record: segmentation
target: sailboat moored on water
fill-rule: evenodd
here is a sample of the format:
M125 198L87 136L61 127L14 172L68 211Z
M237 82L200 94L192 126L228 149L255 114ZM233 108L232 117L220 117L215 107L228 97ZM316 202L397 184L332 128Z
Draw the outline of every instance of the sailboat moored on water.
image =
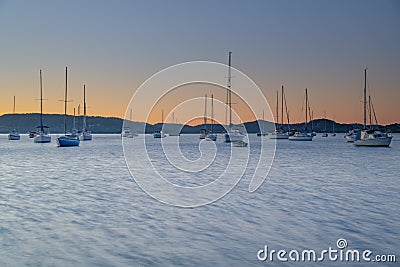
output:
M86 117L86 92L85 83L84 85L84 112L83 123L83 127L82 131L79 136L79 139L82 141L88 141L92 140L92 135L91 131L87 130Z
M367 103L366 89L367 85L367 68L364 71L364 102L363 100L364 108L364 126L362 131L358 132L355 138L354 144L357 146L383 147L387 147L391 144L392 136L375 129L373 129L371 120L372 104L369 96L369 108L370 126L368 130L366 123ZM375 116L375 111L374 114Z
M305 113L306 117L305 124L305 128L303 132L298 131L296 132L291 136L289 136L289 140L294 141L312 141L313 137L311 133L310 135L307 130L308 118L308 108L309 110L308 103L308 92L306 88L305 92L306 96L306 102Z
M229 52L228 68L228 72L227 93L227 104L229 111L229 122L228 129L227 133L224 134L224 142L228 143L235 142L245 143L247 146L247 143L243 141L243 140L245 136L238 130L232 129L232 103L231 82L231 56L232 52Z
M75 134L67 134L66 128L67 108L67 87L68 83L67 74L67 66L66 68L66 86L65 90L64 109L64 135L57 138L57 142L59 147L66 147L79 146L80 141L78 136Z
M20 140L20 135L18 131L15 129L18 127L16 127L9 133L8 138L10 140ZM15 116L15 95L14 97L13 113Z
M40 115L40 126L37 127L38 130L34 137L34 143L50 143L51 141L51 137L48 132L49 127L44 125L43 124L43 104L42 85L42 71L40 70Z

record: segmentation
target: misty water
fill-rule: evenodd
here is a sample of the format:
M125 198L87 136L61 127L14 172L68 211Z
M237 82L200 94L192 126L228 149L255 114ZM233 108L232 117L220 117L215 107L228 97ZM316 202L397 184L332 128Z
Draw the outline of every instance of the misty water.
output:
M396 254L400 245L400 184L400 135L395 136L390 148L378 148L358 147L345 142L342 133L334 137L323 138L318 136L311 142L295 142L278 139L275 159L268 177L261 187L254 193L249 193L248 188L251 177L246 174L233 190L223 198L211 204L195 208L180 208L164 204L147 195L132 178L125 162L120 135L94 135L93 141L81 142L80 147L57 148L54 135L51 144L36 144L24 134L19 141L8 141L6 135L0 135L0 266L169 266L176 265L199 266L267 266L283 264L277 260L262 262L257 259L257 252L266 245L271 249L298 250L309 249L320 251L329 247L337 248L335 243L340 237L347 240L348 248L362 250L369 249L375 254ZM199 135L186 135L181 137L183 141L182 153L189 156L198 154ZM254 147L260 142L260 137L251 135L249 144ZM149 140L149 148L158 148L160 140ZM216 147L223 150L231 145L222 143L220 136ZM170 179L180 180L181 173L168 173ZM341 263L325 261L323 265L338 265ZM229 157L229 153L217 153L218 157ZM126 141L133 143L139 141L142 136ZM346 266L363 266L358 263L346 263ZM265 142L274 142L266 135ZM143 169L150 168L143 161Z

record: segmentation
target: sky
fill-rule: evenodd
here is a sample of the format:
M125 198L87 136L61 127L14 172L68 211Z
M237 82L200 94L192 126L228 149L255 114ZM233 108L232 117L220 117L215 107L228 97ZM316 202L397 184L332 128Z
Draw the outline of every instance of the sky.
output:
M362 122L362 110L363 70L368 67L368 89L380 124L400 123L400 1L378 0L301 0L203 1L170 0L128 1L75 0L67 1L8 1L0 0L0 114L12 113L14 94L16 97L16 113L39 112L39 69L43 72L44 113L63 113L62 101L65 85L65 66L69 68L69 115L82 101L83 83L87 89L88 115L124 117L130 100L139 86L155 73L176 64L196 60L217 62L226 64L228 52L232 51L232 66L249 76L262 91L271 106L264 109L275 111L276 91L284 85L292 123L304 120L302 108L305 88L309 90L310 104L316 118L326 117L344 123ZM190 98L204 92L192 86L184 92ZM163 106L179 104L178 97L171 96ZM133 120L146 120L141 114L133 114ZM195 107L200 115L204 110L200 103ZM147 122L159 122L159 118L152 116ZM261 119L262 110L258 108L256 116ZM246 121L255 117L243 115ZM221 111L216 115L223 122ZM154 112L159 114L162 107ZM223 103L224 94L220 94Z

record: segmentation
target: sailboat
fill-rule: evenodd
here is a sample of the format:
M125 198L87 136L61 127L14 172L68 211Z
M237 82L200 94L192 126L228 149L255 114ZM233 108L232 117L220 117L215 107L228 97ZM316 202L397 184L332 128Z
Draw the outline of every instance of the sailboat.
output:
M121 133L121 136L127 138L133 138L134 134L130 131L130 127L128 126L124 126ZM132 119L132 108L130 111L130 118L129 123L131 123ZM127 121L124 122L127 123Z
M16 127L9 133L8 138L10 140L20 140L20 135L18 131L15 129L18 127ZM15 115L15 95L14 97L13 113L13 115Z
M294 141L312 141L313 136L312 135L308 133L307 129L308 119L308 92L306 88L305 92L306 98L305 119L306 117L305 124L305 128L303 132L299 131L297 131L291 136L289 136L289 140Z
M172 112L172 119L171 117L172 123L170 124L168 135L171 136L180 136L180 125L176 123L175 118L174 112Z
M157 130L153 133L153 137L159 139L159 138L163 138L167 136L162 132L162 128L164 124L164 111L162 108L162 117L161 130Z
M205 96L205 106L203 120L203 124L204 128L200 130L200 134L199 138L201 139L205 139L207 135L207 93Z
M277 125L278 125L272 134L270 138L273 139L287 139L289 138L289 134L288 133L283 131L283 107L284 101L283 103L284 97L284 88L282 84L282 88L281 105L281 123L280 128L278 124L279 118L279 104L278 106L279 100L279 94L277 90L277 94L276 112L277 120Z
M213 94L211 94L211 125L211 129L208 133L206 137L206 140L211 141L215 141L217 140L217 136L218 135L214 134L214 126L215 122L214 117L214 105Z
M262 118L262 123L261 127L260 132L257 133L257 136L264 136L268 135L268 133L264 131L265 120L264 119L264 111L263 109Z
M332 132L331 136L336 136L335 129L335 117L334 115L332 126Z
M231 56L232 52L229 52L228 68L228 72L227 93L227 105L229 109L229 124L227 133L224 134L224 142L228 143L233 142L235 142L246 143L242 140L244 139L244 135L238 130L236 130L232 129L232 103L231 82Z
M78 136L75 134L67 134L66 126L67 112L67 88L68 83L67 66L65 70L66 76L66 85L65 90L64 109L64 135L57 138L57 142L59 147L64 147L79 146L80 141Z
M366 120L367 104L366 95L367 79L367 68L364 71L364 129L358 133L355 139L354 144L357 146L362 146L381 147L379 146L387 147L391 144L392 136L372 128L371 117L372 108L371 107L371 100L369 96L369 108L370 126L367 130Z
M40 116L40 126L37 127L38 130L34 137L34 143L50 143L51 141L51 137L49 134L49 127L44 125L43 124L43 103L42 84L42 71L40 70Z
M83 101L84 106L84 110L83 125L82 132L79 137L81 141L88 141L92 140L92 132L87 130L86 117L86 94L85 83L84 86L84 103Z
M322 133L322 137L328 137L327 128L326 129L327 124L326 117L326 112L324 112L324 132Z

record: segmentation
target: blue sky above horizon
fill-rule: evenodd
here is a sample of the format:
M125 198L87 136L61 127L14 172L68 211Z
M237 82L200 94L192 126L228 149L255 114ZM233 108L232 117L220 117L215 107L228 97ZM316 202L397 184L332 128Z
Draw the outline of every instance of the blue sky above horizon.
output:
M0 74L0 114L12 112L12 95L17 96L17 112L38 112L37 100L39 91L38 72L42 68L44 79L45 107L45 113L60 113L63 107L58 100L63 98L64 69L67 65L70 70L70 90L71 108L81 102L83 82L87 85L89 107L89 114L123 117L130 98L138 86L150 76L164 68L179 63L196 60L206 60L226 63L228 50L233 52L233 66L250 76L262 90L274 111L276 89L285 84L288 103L294 121L302 119L301 107L305 87L309 88L314 117L321 117L325 111L327 116L341 122L361 122L361 102L363 68L368 67L369 87L380 124L400 122L398 103L400 96L400 33L400 2L370 0L336 1L318 0L296 1L289 0L279 1L185 1L181 0L161 1L0 1L0 51L1 55Z

